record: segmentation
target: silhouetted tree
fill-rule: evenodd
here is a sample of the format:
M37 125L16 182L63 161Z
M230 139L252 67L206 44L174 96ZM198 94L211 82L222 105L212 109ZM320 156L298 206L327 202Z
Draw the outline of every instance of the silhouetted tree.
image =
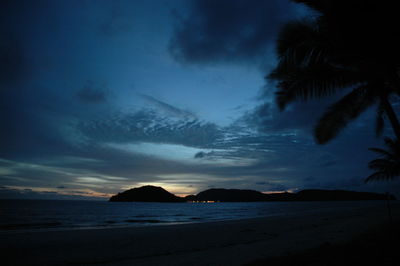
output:
M366 178L365 182L380 180L390 180L400 176L400 143L398 140L394 140L389 138L385 138L385 143L388 149L386 150L379 148L370 148L369 150L373 151L381 155L381 158L373 160L369 163L369 168L377 172L372 174L367 178Z
M400 143L398 139L394 140L389 138L385 138L385 143L388 149L386 150L379 148L370 148L369 150L373 151L381 155L381 158L370 161L368 165L371 170L375 170L375 172L365 179L365 182L376 181L391 180L400 176ZM387 202L388 216L391 224L392 222L392 213L390 203L390 193L387 192Z
M398 13L394 3L387 1L383 3L376 1L366 0L293 0L296 2L305 4L317 13L315 17L304 21L291 22L284 26L280 33L277 45L278 63L274 70L267 77L278 82L277 102L282 110L291 101L307 100L331 95L342 89L351 88L350 92L328 108L316 125L314 133L318 143L325 143L333 138L351 121L373 104L378 103L376 130L378 136L384 127L384 114L388 118L398 139L400 139L400 124L390 103L390 96L400 92L400 82L398 72L400 65L400 42L396 39L400 32L397 22Z

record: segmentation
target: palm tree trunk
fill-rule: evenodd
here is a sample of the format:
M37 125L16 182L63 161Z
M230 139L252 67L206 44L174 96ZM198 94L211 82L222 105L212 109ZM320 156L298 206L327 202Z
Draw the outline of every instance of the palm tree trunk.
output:
M382 97L381 100L386 114L391 123L392 127L397 139L400 140L400 123L390 103L386 97Z

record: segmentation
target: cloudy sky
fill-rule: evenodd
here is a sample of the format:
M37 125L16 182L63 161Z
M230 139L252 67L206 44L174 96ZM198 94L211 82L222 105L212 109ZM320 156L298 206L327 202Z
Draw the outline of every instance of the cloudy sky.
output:
M325 145L316 145L311 130L324 109L335 97L291 105L285 112L279 112L274 101L274 84L264 79L276 62L274 50L278 30L285 22L313 15L304 8L285 0L254 1L242 0L137 0L133 1L115 0L33 1L1 1L0 9L0 198L67 198L106 197L126 189L147 184L162 186L171 192L182 195L191 194L213 187L252 189L263 191L294 191L307 188L344 189L397 192L398 183L363 184L363 179L370 174L366 164L376 156L366 148L382 146L382 140L374 137L374 110L370 110L354 122L336 139ZM389 137L392 133L388 128L383 134Z

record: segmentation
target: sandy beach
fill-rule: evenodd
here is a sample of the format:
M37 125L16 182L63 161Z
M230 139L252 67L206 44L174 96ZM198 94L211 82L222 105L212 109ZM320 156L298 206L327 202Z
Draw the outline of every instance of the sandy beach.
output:
M1 233L1 239L0 248L3 254L2 265L241 265L265 258L283 256L328 244L342 243L368 231L372 228L387 225L389 221L386 203L382 202L382 206L334 211L324 210L305 213L253 219L205 223L138 227L110 229L76 230L62 231L30 232L9 232ZM400 204L392 203L392 215L394 220L398 222L400 215Z

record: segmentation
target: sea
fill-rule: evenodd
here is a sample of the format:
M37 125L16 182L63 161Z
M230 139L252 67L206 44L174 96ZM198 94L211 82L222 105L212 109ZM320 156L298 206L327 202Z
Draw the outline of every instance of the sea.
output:
M289 215L303 213L313 214L313 212L340 210L381 205L385 207L386 201L363 201L311 202L275 202L217 203L163 203L129 202L85 201L61 200L0 200L0 232L23 231L87 229L145 226L154 226L174 224L197 223L264 217Z

